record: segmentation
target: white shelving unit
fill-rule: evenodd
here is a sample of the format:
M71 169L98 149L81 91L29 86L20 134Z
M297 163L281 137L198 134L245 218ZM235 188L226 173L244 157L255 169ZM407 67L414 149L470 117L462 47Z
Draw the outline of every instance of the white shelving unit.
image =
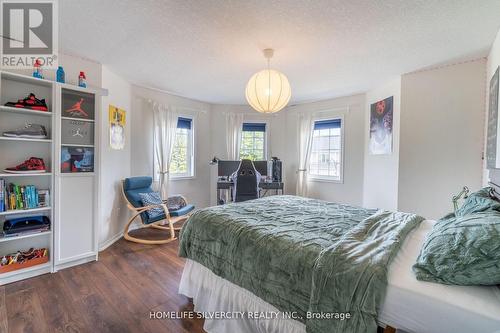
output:
M74 120L86 122L95 122L95 120L89 119L82 119L70 117L61 117L62 120Z
M39 116L45 116L50 117L52 116L52 112L48 112L38 111L27 109L18 108L6 106L0 106L0 111L3 112L17 113L24 114L29 114Z
M16 141L33 142L37 142L50 143L53 141L50 139L38 139L24 138L6 137L0 137L0 140L3 141Z
M96 125L100 123L101 105L101 96L107 95L107 90L98 88L83 88L5 71L0 71L0 157L0 179L19 185L33 185L40 189L48 189L50 193L50 206L26 210L13 210L0 213L0 233L6 219L35 215L45 215L51 219L51 230L9 237L0 236L0 258L4 255L31 248L48 248L50 257L50 262L18 270L0 274L0 285L17 281L97 259L98 243L98 217L99 159L99 129ZM94 149L93 172L68 172L61 169L61 152L69 147L76 149ZM68 93L93 99L93 116L86 119L66 114L67 103L63 100ZM79 144L65 142L63 138L63 130L70 120L74 124L89 124L93 130L93 141ZM23 127L25 123L40 124L45 126L49 135L48 139L27 139L3 137L2 132ZM16 174L2 172L7 167L14 166L31 157L43 158L47 169L46 173ZM12 102L26 97L32 92L40 99L45 98L49 109L47 112L4 106L6 102Z
M44 232L32 233L17 236L5 237L0 237L0 243L3 242L14 241L22 239L30 238L35 237L40 237L47 236L51 234L51 231L42 231Z
M0 72L0 152L2 158L0 162L0 178L10 183L22 186L33 185L38 189L49 189L51 200L54 186L54 166L55 148L53 140L54 134L55 120L53 111L54 107L54 84L46 80L39 80L21 75L4 72ZM52 207L40 207L35 209L15 210L0 212L0 233L6 219L38 215L45 215L51 220L52 224L50 231L20 235L11 237L0 236L0 257L21 250L27 250L31 248L47 248L49 252L49 262L5 273L0 273L0 284L4 284L50 272L53 270L54 256L53 236L54 216ZM23 127L27 123L44 125L49 135L47 139L31 139L6 137L1 136L3 132ZM48 172L32 174L12 174L2 172L7 167L18 165L33 156L43 158ZM50 111L40 111L4 106L6 102L14 102L25 97L33 93L39 98L45 98Z
M39 207L41 208L27 209L13 210L9 210L2 212L0 212L0 216L5 216L20 215L24 215L34 213L39 213L49 211L53 208L49 207Z
M50 172L46 172L44 173L40 173L26 174L22 174L4 173L0 173L0 178L7 178L26 177L37 177L52 176L52 173Z

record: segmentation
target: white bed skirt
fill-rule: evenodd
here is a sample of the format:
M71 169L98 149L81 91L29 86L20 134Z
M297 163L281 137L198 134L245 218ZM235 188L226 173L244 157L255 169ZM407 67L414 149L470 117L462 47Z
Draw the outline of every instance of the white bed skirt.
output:
M250 292L218 276L202 265L187 259L180 283L179 293L188 297L193 298L194 308L196 312L206 313L204 327L205 331L212 333L232 333L236 332L245 333L306 333L305 325L298 321L288 318L273 306L259 298ZM239 318L233 319L216 319L206 318L213 313L222 313ZM239 312L257 314L250 318L239 315ZM273 318L264 318L265 315Z

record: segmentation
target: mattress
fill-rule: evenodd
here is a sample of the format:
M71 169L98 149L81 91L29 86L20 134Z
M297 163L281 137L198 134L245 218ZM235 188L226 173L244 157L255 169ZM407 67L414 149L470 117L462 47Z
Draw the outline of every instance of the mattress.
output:
M500 333L500 289L496 287L451 286L417 281L412 272L411 267L415 261L425 237L432 227L433 221L425 221L410 234L390 266L388 278L388 288L385 301L379 312L379 323L387 324L405 332L454 333L459 332ZM280 312L274 307L248 291L216 275L205 267L191 260L187 260L180 284L179 293L193 298L195 310L205 314L205 331L218 333L233 332L252 333L256 332L291 333L305 333L305 325ZM220 316L231 317L221 320ZM249 313L253 313L250 319Z

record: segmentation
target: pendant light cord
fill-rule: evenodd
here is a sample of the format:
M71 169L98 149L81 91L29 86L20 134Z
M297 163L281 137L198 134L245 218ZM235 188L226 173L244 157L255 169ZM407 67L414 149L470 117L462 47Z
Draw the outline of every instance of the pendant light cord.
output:
M270 64L270 57L267 58L268 68L268 109L270 108L271 94L271 81Z

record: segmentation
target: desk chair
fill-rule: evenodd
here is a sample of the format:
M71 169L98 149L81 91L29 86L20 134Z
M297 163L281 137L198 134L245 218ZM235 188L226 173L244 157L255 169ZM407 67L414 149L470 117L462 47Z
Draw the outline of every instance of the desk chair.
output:
M174 228L175 223L186 221L189 217L190 212L196 207L189 205L183 196L176 196L170 197L161 204L144 206L139 193L149 193L153 192L152 185L152 177L133 177L122 180L122 189L123 195L127 203L127 207L133 212L133 216L129 220L124 229L124 238L130 241L143 244L164 244L175 240L175 230L179 230L182 228ZM170 231L170 238L162 240L149 240L137 238L129 235L129 228L131 223L140 215L143 226L158 229ZM162 208L165 213L153 218L148 217L147 210L158 207ZM176 209L168 209L168 206L172 207L174 204ZM164 221L168 223L168 226L163 226Z
M259 190L258 186L261 178L260 173L256 169L252 161L245 159L241 161L241 162L237 171L233 175L235 191L235 202L240 202L259 198Z

